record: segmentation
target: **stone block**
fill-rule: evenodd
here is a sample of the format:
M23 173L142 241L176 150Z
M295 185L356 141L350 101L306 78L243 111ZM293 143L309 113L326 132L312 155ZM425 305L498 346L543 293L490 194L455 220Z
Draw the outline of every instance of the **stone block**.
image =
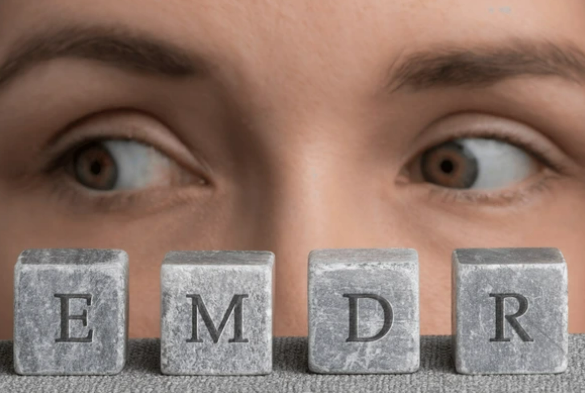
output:
M163 374L176 375L256 375L267 374L272 371L272 286L274 253L261 251L185 251L168 253L161 268L161 370Z
M453 315L454 353L456 371L465 374L532 374L565 372L567 365L568 335L568 289L566 264L560 251L552 248L518 248L514 249L460 249L453 252Z
M309 258L309 367L311 371L319 373L351 374L386 373L410 373L418 370L420 354L419 333L419 289L418 256L415 250L409 249L324 249L311 251Z
M115 250L67 249L31 249L23 252L18 259L15 269L14 298L14 367L17 374L30 375L111 375L123 370L127 356L128 272L128 255L123 251Z

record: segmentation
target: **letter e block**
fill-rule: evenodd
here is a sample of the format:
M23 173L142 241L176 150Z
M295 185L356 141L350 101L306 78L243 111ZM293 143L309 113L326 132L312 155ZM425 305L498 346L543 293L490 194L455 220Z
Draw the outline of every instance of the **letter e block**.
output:
M15 267L14 304L14 366L16 373L24 375L113 375L123 370L127 356L128 269L128 255L123 251L115 250L67 249L30 249L21 254Z
M465 374L535 374L564 372L567 367L568 333L568 289L566 264L560 251L553 248L513 248L509 249L458 249L453 252L453 303L454 357L457 372Z
M183 251L167 253L161 269L161 373L172 375L256 375L269 374L272 370L272 285L274 253L261 251Z
M396 373L410 373L418 370L420 354L419 333L419 291L418 256L415 250L409 249L325 249L312 251L309 256L309 367L312 372L337 374Z

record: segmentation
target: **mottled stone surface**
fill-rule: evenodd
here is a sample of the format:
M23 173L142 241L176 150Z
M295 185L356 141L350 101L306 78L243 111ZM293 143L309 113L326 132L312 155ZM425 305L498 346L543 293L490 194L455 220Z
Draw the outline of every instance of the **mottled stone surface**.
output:
M129 360L123 372L114 376L76 376L72 377L28 376L15 375L12 366L12 341L0 341L0 392L7 393L214 393L460 393L583 393L585 384L585 335L570 335L570 355L568 371L562 374L503 375L485 375L469 376L456 373L453 367L451 336L421 336L421 363L419 371L413 374L324 375L307 372L307 337L275 337L274 342L274 372L265 376L237 376L227 377L205 376L169 376L160 374L160 341L156 339L129 340Z
M261 251L185 251L168 253L161 269L161 370L163 374L178 375L256 375L267 374L272 371L272 286L274 253ZM205 307L194 307L197 298ZM207 309L207 323L204 317ZM222 321L225 321L222 332Z
M311 371L319 373L357 374L376 373L410 373L418 370L420 356L419 333L419 288L418 257L416 251L411 249L331 249L311 251L309 258L309 366ZM350 312L352 300L356 307ZM381 299L386 299L390 309Z
M14 304L14 368L17 373L25 375L109 375L119 373L124 368L127 352L128 269L128 256L124 251L116 250L46 249L24 250L15 267Z
M453 318L455 367L460 374L508 374L561 373L567 369L568 333L568 290L566 264L560 251L552 248L535 249L460 249L453 252Z

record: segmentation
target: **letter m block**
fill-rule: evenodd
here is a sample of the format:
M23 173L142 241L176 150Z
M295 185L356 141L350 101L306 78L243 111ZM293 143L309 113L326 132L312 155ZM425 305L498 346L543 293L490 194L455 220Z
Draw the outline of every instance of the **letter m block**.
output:
M270 252L256 251L184 251L167 253L161 269L161 373L172 375L256 375L267 374L272 371L272 277L274 254Z
M567 367L568 333L568 316L567 273L566 264L560 251L553 248L514 248L510 249L458 249L453 254L453 308L454 352L456 371L465 374L535 374L564 372Z
M123 250L68 249L36 249L23 251L15 267L14 302L14 368L17 373L25 375L112 375L120 372L125 364L127 352L128 276L128 256Z
M308 285L309 315L309 367L311 371L319 373L351 374L382 373L409 373L419 370L419 317L418 256L414 249L326 249L311 251L309 258L309 281Z

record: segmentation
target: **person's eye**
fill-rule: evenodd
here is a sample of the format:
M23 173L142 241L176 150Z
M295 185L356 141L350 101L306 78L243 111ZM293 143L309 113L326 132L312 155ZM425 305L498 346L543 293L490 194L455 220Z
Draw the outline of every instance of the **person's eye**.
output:
M425 151L414 163L415 167L412 172L418 176L420 181L427 182L442 187L456 189L492 190L503 189L526 180L541 170L542 164L530 154L518 147L506 142L495 139L477 138L461 138L440 144Z
M120 140L112 139L89 142L76 149L69 155L65 164L67 171L75 182L90 190L101 191L113 191L136 190L159 187L167 187L187 184L194 179L190 174L165 155L153 147L133 140Z

